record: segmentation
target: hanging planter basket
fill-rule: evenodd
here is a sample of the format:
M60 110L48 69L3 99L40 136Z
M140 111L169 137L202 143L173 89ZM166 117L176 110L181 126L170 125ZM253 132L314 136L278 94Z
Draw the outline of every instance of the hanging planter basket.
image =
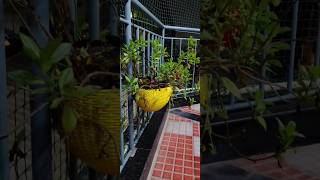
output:
M120 112L120 97L119 90L115 89L111 89L107 90L102 90L92 95L74 100L71 104L77 111L79 115L76 128L72 131L67 140L67 146L70 152L90 167L98 171L111 175L119 175L119 165L120 167L119 158L120 136L119 132L120 126L120 120L119 116Z
M168 87L156 89L139 89L135 96L135 99L137 106L147 112L153 112L161 110L169 101L171 96L173 92L173 88L172 86L168 86Z

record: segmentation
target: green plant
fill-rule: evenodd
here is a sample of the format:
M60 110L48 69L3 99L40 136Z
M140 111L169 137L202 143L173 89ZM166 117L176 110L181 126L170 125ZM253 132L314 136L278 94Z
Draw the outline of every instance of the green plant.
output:
M31 89L31 93L34 95L44 94L48 96L46 104L48 105L51 110L62 109L61 120L62 127L65 133L69 133L76 127L78 114L76 110L69 105L68 102L73 99L89 95L97 90L97 88L90 86L80 86L74 77L73 69L66 59L69 55L72 47L70 43L61 43L60 39L51 40L45 48L39 48L37 44L29 37L23 34L19 34L23 44L23 51L27 58L33 63L34 63L36 68L39 69L39 73L33 74L27 71L21 70L14 71L9 73L9 78L15 82L16 82L17 86L22 88Z
M271 11L269 7L279 5L280 0L264 0L260 1L246 0L232 1L234 0L221 1L203 0L201 4L202 5L201 18L201 25L202 29L201 36L202 43L201 50L202 55L200 72L201 76L201 106L203 110L203 121L201 125L202 140L207 139L202 149L214 152L215 138L221 138L227 141L228 143L239 155L244 156L233 147L231 140L231 134L229 128L229 117L228 112L225 107L225 99L230 95L234 96L238 100L245 101L249 101L253 100L254 104L252 107L252 119L267 131L267 124L264 116L270 112L270 104L264 101L264 93L260 91L253 93L244 93L240 89L253 81L254 82L268 85L274 90L273 84L266 79L266 75L276 73L271 69L281 67L281 61L277 60L275 55L280 51L288 49L288 44L284 42L274 40L277 36L288 31L289 28L280 26L279 20L276 14ZM219 135L213 131L212 122L217 120L221 120L225 121L227 132L225 136ZM281 143L281 152L285 152L293 141L286 141L287 143ZM280 137L282 137L282 131L279 131ZM274 155L270 157L279 157ZM278 94L275 90L273 91Z

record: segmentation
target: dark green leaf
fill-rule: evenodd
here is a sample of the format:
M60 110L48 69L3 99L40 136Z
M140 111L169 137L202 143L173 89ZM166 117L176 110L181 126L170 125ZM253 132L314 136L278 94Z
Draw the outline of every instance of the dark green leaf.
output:
M233 95L239 99L243 99L242 98L239 88L229 79L225 77L221 77L222 82L225 88L230 91L232 95Z
M67 106L65 106L63 110L62 122L62 126L65 133L69 133L73 131L71 130L74 130L77 124L77 121L78 115L75 109L71 107Z
M23 45L23 50L26 56L32 60L36 62L38 62L40 57L40 50L37 44L29 37L21 33L19 35Z
M261 116L257 116L256 119L259 124L263 127L266 132L267 129L267 125L265 119Z
M70 53L72 46L70 43L64 43L60 44L58 48L54 51L50 58L50 60L52 64L55 64L67 57Z

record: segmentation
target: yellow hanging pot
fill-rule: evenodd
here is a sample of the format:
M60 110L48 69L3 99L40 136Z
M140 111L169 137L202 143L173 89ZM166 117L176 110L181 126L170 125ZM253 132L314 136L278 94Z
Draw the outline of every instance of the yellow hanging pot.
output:
M172 86L168 86L168 87L156 89L139 89L136 94L135 97L135 99L137 106L147 112L153 112L161 110L169 101L171 96L173 92L173 88Z

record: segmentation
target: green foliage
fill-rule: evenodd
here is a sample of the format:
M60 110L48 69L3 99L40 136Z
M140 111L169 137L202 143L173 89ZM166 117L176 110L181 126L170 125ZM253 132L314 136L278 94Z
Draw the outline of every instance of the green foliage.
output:
M48 103L50 108L53 109L64 108L63 113L63 120L62 124L65 131L70 132L76 125L76 111L67 105L68 102L76 98L89 95L96 92L97 88L89 86L79 86L74 76L72 67L69 67L66 62L61 62L70 56L71 48L71 43L61 43L60 39L51 40L45 48L40 49L32 39L24 34L20 34L23 45L24 53L36 66L40 71L37 75L26 71L20 70L9 72L8 77L15 82L20 87L29 89L33 86L31 93L34 95L45 94L48 96Z
M289 149L294 141L295 137L299 137L304 138L304 135L300 134L296 129L296 125L294 121L290 121L287 125L285 125L278 119L277 118L278 124L278 128L279 136L278 136L281 147L280 151L284 152Z

